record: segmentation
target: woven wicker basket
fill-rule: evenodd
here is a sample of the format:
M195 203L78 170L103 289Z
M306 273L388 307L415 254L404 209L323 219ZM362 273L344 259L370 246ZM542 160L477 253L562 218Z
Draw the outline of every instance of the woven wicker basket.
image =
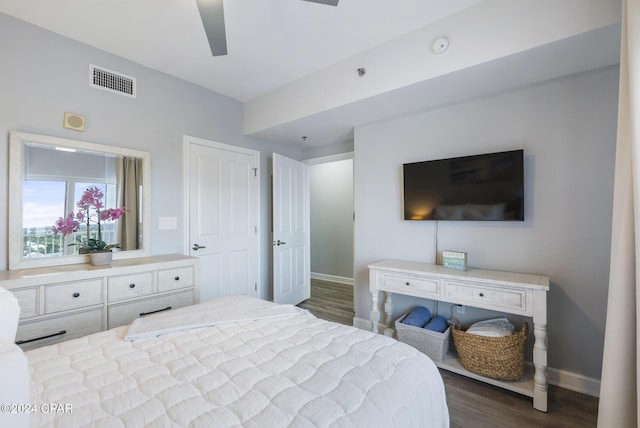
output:
M505 380L516 380L522 377L524 370L524 356L526 340L528 335L528 324L525 322L521 330L509 336L497 337L490 337L471 334L461 330L459 319L452 318L452 333L461 364L466 370L487 377Z
M433 360L438 362L442 361L444 357L448 352L450 348L450 332L451 328L449 327L442 333L428 330L418 327L405 324L402 323L403 319L409 314L407 313L395 321L395 325L397 336L399 341L410 345L428 356Z

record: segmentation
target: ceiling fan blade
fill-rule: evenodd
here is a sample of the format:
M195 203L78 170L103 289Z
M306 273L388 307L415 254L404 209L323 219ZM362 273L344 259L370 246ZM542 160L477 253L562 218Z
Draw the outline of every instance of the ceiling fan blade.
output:
M225 27L224 19L223 0L196 0L197 4L211 50L213 56L221 56L227 54L227 49Z
M339 0L303 0L306 1L313 2L327 5L336 6L338 5Z

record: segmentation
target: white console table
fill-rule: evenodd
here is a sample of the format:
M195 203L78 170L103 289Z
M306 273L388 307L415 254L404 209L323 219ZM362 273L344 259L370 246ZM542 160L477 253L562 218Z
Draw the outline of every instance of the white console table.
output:
M547 312L546 295L549 289L549 277L542 275L535 275L473 269L459 271L425 263L389 260L369 264L372 304L370 316L374 332L379 333L380 318L379 301L380 292L387 292L384 307L387 328L392 326L392 293L440 301L531 317L533 318L534 347L533 354L533 369L527 367L524 377L517 381L502 381L477 375L464 369L453 352L440 362L435 362L438 367L504 388L533 398L533 408L547 412L547 396L548 386L546 369L547 365Z

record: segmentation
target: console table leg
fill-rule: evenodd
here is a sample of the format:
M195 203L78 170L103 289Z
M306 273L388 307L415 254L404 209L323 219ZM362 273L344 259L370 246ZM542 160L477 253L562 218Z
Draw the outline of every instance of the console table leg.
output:
M385 309L385 324L386 328L384 329L383 334L392 338L396 330L393 328L392 311L392 293L386 292L385 294L386 298L384 307Z
M379 291L371 291L371 303L370 318L372 325L372 329L371 331L375 333L379 333L379 327L378 329L380 318L380 312L378 307L379 295Z
M392 319L392 308L393 310L392 304L393 306L392 297L392 293L387 292L385 295L386 298L384 307L385 309L385 324L387 328L393 328L392 325L393 324Z
M535 369L534 378L533 405L537 410L547 412L547 395L548 391L547 368L547 338L546 325L534 322L533 332L534 334L534 339L533 360Z

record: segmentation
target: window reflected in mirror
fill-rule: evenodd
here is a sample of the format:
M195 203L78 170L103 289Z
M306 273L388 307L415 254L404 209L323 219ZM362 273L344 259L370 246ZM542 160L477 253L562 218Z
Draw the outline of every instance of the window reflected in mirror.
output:
M27 259L67 255L77 255L81 246L90 238L97 239L97 224L79 223L78 231L65 236L56 232L53 226L57 219L79 211L77 204L85 190L91 186L96 186L104 195L104 208L115 207L117 202L116 191L116 158L110 155L56 150L52 147L44 147L33 144L24 144L24 150L23 213L23 258ZM101 227L102 240L106 242L116 242L117 219L115 222L102 222Z

